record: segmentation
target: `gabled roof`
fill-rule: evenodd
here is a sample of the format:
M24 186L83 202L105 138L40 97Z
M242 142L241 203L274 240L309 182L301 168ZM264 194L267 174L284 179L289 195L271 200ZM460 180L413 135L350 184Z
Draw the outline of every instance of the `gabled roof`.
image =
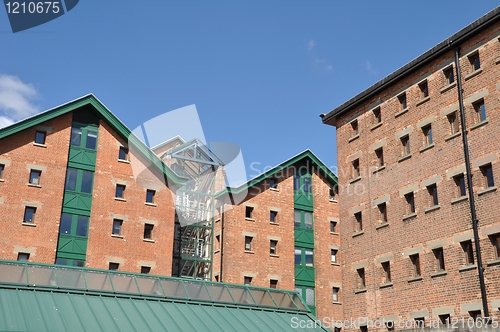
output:
M296 292L290 291L194 280L82 268L12 261L0 261L0 330L5 331L187 331L283 331L304 330L299 327L314 325L311 331L329 331L325 327L320 325Z
M98 117L102 119L117 133L123 138L127 140L129 145L133 147L146 158L171 181L176 184L184 184L187 180L178 176L167 167L138 137L134 135L130 129L125 125L99 100L93 94L89 94L82 97L20 121L6 127L0 129L0 139L4 138L19 132L38 125L85 106L91 106Z
M265 172L257 176L243 184L238 187L233 188L228 186L228 192L232 194L238 194L251 187L265 180L274 176L279 172L303 160L309 160L313 162L323 174L326 178L331 184L338 184L338 178L311 150L307 149Z

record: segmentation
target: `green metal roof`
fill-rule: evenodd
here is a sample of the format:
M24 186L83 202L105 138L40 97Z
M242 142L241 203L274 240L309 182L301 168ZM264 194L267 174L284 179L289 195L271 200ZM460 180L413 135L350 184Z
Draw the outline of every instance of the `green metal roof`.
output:
M5 331L289 331L300 330L300 321L303 327L316 319L302 302L297 292L175 278L115 272L111 271L7 261L0 261L0 330ZM312 331L329 331L325 328L317 325Z

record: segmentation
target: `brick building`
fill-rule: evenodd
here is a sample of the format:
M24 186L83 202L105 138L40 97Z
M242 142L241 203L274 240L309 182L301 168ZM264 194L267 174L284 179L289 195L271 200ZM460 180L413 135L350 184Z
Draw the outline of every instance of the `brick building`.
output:
M476 318L483 315L499 316L500 300L500 196L496 186L499 181L500 121L500 7L494 10L330 112L321 115L323 123L336 127L339 170L340 229L342 248L343 291L342 300L345 318L366 317L370 319L396 323L395 329L404 329L399 322L424 324L428 326L434 321ZM471 200L467 169L470 164L474 205ZM475 207L478 223L474 228L471 205ZM480 268L484 269L484 292L481 291ZM468 148L471 163L466 163L464 147ZM479 246L482 266L477 263ZM371 328L361 321L361 330ZM461 118L462 105L465 122Z
M341 289L341 275L337 252L340 246L338 230L338 205L335 194L336 177L309 149L237 188L226 188L222 162L198 140L185 141L178 136L151 149L140 140L94 96L89 95L0 129L0 217L3 233L0 239L0 259L15 260L169 276L176 276L299 291L319 317L338 317L342 314L339 293Z

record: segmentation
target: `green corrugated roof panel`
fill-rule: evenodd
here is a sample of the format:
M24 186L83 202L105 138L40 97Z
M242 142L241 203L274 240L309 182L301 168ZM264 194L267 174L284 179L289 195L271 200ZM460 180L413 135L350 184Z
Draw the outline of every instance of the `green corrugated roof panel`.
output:
M213 331L288 331L301 330L292 328L292 322L299 320L310 320L315 319L310 313L296 313L280 312L272 310L248 309L190 303L182 303L118 297L31 289L27 290L12 288L2 288L0 292L0 330L5 331L107 331L198 331L202 332ZM328 331L318 327L309 331Z

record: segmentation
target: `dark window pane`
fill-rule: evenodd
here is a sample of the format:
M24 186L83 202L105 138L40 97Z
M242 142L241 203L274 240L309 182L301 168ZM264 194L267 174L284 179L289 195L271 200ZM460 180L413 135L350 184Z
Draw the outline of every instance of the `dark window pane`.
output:
M312 229L313 227L313 222L312 213L310 212L304 212L305 222L305 228L308 229Z
M30 173L30 177L29 182L30 184L34 184L38 185L39 184L39 180L41 173L40 171L33 171L33 169Z
M74 191L76 190L76 186L77 170L75 169L68 169L67 172L66 179L65 190L69 190Z
M313 266L313 250L311 249L305 249L306 266Z
M295 265L301 265L301 258L302 252L301 248L295 248Z
M74 128L73 126L71 133L71 145L74 146L80 146L81 144L82 130L78 128Z
M92 191L92 187L93 177L94 173L89 171L83 171L82 181L81 190L79 190L83 193L91 193Z
M68 263L69 262L65 259L57 258L55 264L60 265L67 265Z
M304 192L308 192L307 193L311 192L311 178L309 177L304 177L304 189L303 187Z
M114 219L113 222L112 234L119 235L121 234L121 229L122 221L120 220Z
M74 260L73 262L73 266L80 267L84 267L84 263L85 263L84 261Z
M119 152L119 157L117 157L121 160L127 160L127 158L128 150L126 148L122 147L120 147Z
M152 237L152 233L154 225L150 224L145 224L144 229L144 239L151 239Z
M151 190L147 190L146 197L146 202L149 203L153 203L154 201L154 199L155 191Z
M123 185L117 185L116 188L115 197L120 198L124 198L124 196L125 186Z
M30 222L28 223L34 222L34 218L36 210L36 208L32 207L26 207L25 209L24 222Z
M35 137L35 143L40 144L45 144L46 134L45 132L41 132L37 131Z
M151 267L145 266L141 266L141 273L144 274L148 274L150 273Z
M62 214L61 218L59 234L70 234L71 232L72 219L72 215L66 214Z
M294 177L294 190L299 190L300 188L300 176L296 175Z
M86 144L86 148L95 150L96 149L97 137L97 132L92 131L88 131L87 134Z
M28 253L18 253L18 257L17 260L23 262L27 262L29 260L30 254Z
M294 210L294 226L297 227L301 227L301 212L297 210Z
M89 218L84 216L78 216L77 226L76 235L81 236L87 236L88 226Z

